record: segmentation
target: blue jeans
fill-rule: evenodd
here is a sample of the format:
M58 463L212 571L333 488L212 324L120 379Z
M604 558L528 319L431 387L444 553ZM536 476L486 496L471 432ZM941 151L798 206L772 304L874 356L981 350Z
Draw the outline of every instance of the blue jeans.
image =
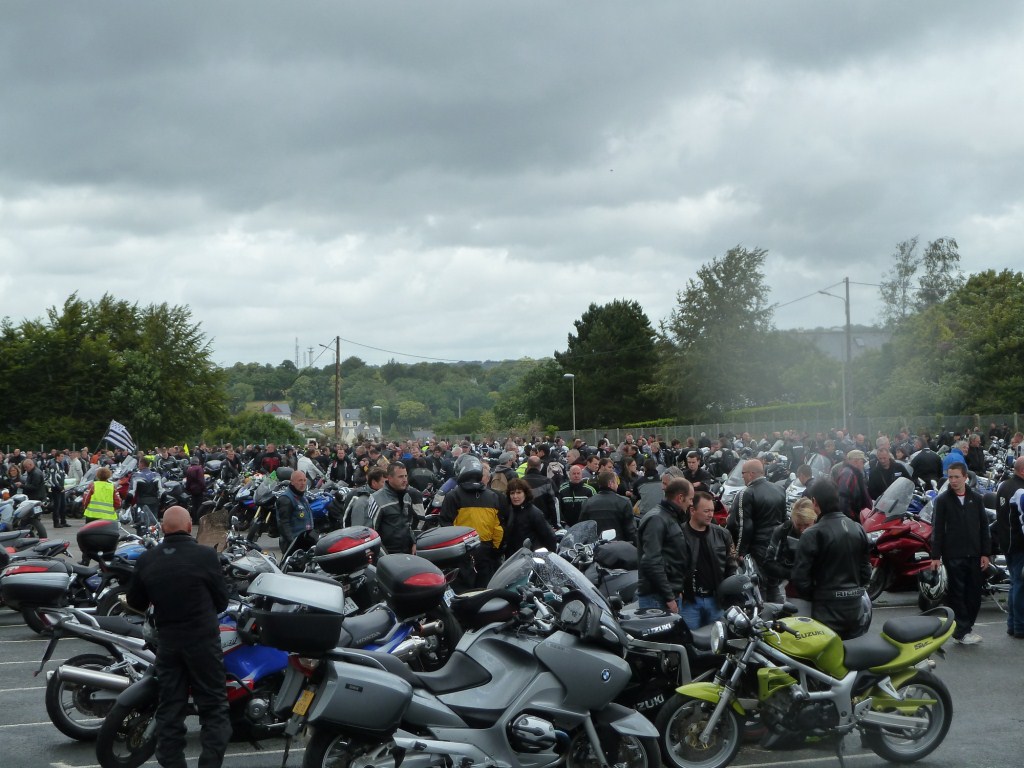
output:
M714 597L697 595L692 602L688 601L680 603L680 613L690 630L695 630L707 625L721 618L723 614Z
M1007 556L1007 563L1010 581L1010 589L1007 604L1007 631L1012 634L1024 634L1024 575L1022 571L1024 567L1024 552L1014 552Z
M666 603L660 595L651 594L653 595L638 595L638 609L642 610L647 609L656 609L667 610ZM677 606L681 603L677 596Z

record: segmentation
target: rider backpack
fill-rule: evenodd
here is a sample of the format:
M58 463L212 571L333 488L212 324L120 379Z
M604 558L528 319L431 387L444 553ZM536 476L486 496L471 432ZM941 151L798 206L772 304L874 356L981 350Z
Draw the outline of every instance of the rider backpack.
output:
M500 494L506 493L508 485L508 476L502 471L499 470L495 472L490 481L489 486L492 490Z

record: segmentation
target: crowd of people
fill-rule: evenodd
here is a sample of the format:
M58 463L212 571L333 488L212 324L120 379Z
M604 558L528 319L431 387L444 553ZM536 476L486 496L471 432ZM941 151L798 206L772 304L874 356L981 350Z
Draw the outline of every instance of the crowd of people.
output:
M524 546L555 548L557 530L588 519L638 548L640 606L679 611L694 629L719 618L715 592L724 579L739 571L757 575L763 595L769 602L798 597L810 600L813 615L846 636L855 633L869 571L867 542L859 517L899 476L950 487L936 503L934 565L945 567L961 643L981 641L972 630L980 599L979 574L993 552L983 507L965 481L970 472L985 472L985 441L1006 440L1009 451L1019 456L1024 436L993 424L986 436L980 429L913 434L908 429L868 439L839 429L811 435L792 430L753 437L748 433L692 436L685 440L628 434L618 445L603 437L592 446L579 439L456 441L435 440L299 446L268 444L173 446L137 452L138 466L131 480L131 495L155 514L163 478L171 468L183 473L194 519L206 489L204 468L208 459L220 459L222 476L249 470L268 474L286 466L293 471L276 507L282 549L313 526L307 491L327 480L354 488L344 523L373 525L388 552L415 553L415 531L432 497L444 524L471 525L481 537L474 573L463 574L461 588L482 587L506 555ZM109 486L109 469L127 458L125 451L78 449L36 455L16 449L3 458L2 489L51 502L56 528L66 524L62 504L65 477L80 479L92 464L101 467L86 504L89 519L113 517L122 500ZM1008 558L1024 567L1024 535L1009 521L1010 489L1024 488L1024 463L1022 459L1000 495L1000 543ZM784 483L768 481L765 467L783 457L803 487L803 499L788 512ZM715 484L739 464L744 486L728 510L720 510ZM1007 632L1024 638L1024 591L1017 566ZM724 526L716 523L716 512L729 512Z

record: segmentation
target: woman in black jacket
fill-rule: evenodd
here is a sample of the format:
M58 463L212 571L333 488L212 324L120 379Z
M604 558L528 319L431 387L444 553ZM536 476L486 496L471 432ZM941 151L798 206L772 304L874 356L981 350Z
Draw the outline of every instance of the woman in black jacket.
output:
M544 548L554 552L557 546L554 532L544 515L533 503L533 494L531 486L524 479L516 477L509 481L506 491L508 506L501 522L503 527L502 548L507 557L525 546L524 542L529 539L532 550Z
M796 544L801 534L815 522L816 516L812 501L808 498L799 498L790 512L790 519L782 523L773 531L766 557L762 567L767 576L780 581L788 581L796 557ZM792 598L799 597L794 587L787 585L786 590L787 597Z

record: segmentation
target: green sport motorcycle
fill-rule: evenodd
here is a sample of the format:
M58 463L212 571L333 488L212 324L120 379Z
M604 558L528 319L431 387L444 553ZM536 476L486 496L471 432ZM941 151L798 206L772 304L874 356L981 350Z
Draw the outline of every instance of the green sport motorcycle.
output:
M879 634L843 641L828 627L810 618L793 616L794 606L763 608L757 588L747 576L737 575L723 581L718 598L728 605L723 621L715 623L713 646L726 657L714 681L683 684L661 710L656 724L665 763L676 768L721 768L731 763L741 747L743 721L757 716L771 738L786 745L803 743L808 737L835 740L837 755L842 763L842 736L859 729L864 745L888 761L907 763L923 758L939 746L949 730L953 712L950 694L945 684L931 671L935 665L931 658L952 635L956 624L948 607L936 608L919 616L890 619Z

